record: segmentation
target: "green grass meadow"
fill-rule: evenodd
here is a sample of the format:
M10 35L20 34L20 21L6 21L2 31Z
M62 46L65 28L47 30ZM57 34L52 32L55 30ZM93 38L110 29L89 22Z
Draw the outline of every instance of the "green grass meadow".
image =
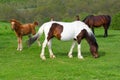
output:
M27 47L26 42L26 41L28 38L27 36L23 37L23 51L18 51L16 50L17 46L17 37L16 37L14 32L11 30L10 25L11 24L7 23L0 22L0 80L120 80L120 35L120 31L118 30L113 30L109 29L109 36L106 38L102 37L104 32L102 27L100 28L95 29L96 40L97 40L99 47L99 53L100 57L96 59L93 58L89 50L89 46L86 40L82 40L81 48L84 59L83 60L79 60L77 57L77 48L76 46L73 52L74 57L72 59L68 58L67 54L68 54L72 41L64 42L62 42L56 39L53 39L52 46L53 51L56 56L56 58L54 59L50 59L49 56L48 50L46 47L45 55L47 59L46 61L42 61L39 56L39 55L41 51L41 47L38 47L38 45L36 41L30 48ZM40 39L41 43L43 42L44 38L43 34Z

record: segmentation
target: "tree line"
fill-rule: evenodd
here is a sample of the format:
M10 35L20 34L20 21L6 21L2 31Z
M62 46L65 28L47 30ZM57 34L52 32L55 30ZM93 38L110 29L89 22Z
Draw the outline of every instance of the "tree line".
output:
M107 14L113 16L119 12L119 8L120 2L119 0L0 0L0 21L8 21L13 18L17 19L23 22L27 22L38 21L42 24L42 23L50 20L50 17L54 17L56 19L54 20L67 21L71 21L75 20L75 16L78 15L79 15L81 20L83 20L84 17L90 14L98 15L101 14Z

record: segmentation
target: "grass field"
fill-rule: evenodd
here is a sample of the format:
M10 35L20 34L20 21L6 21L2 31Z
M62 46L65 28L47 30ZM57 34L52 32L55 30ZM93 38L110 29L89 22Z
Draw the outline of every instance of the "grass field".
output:
M0 80L120 80L120 35L120 31L118 30L109 30L109 36L106 38L103 37L103 28L101 28L95 29L96 37L97 41L99 45L99 53L100 57L96 59L94 59L90 53L88 44L87 43L85 40L82 40L82 55L84 56L84 60L79 60L77 57L77 48L75 48L73 53L74 57L71 59L68 58L67 54L69 50L71 45L71 41L66 42L62 42L58 40L54 39L53 42L53 46L52 46L54 54L56 55L56 58L54 59L50 59L49 57L48 50L46 47L46 52L45 54L47 58L47 60L46 61L42 61L39 57L40 51L41 51L41 47L38 47L37 43L34 43L29 49L26 44L26 39L27 41L28 37L24 37L23 40L23 45L24 49L21 52L16 50L17 46L17 39L14 32L10 29L10 25L6 23L0 23ZM42 36L40 40L43 42L44 36Z

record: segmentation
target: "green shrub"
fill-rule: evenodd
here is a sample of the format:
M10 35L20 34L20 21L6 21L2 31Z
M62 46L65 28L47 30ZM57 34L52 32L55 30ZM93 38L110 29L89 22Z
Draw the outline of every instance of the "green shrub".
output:
M120 31L120 12L119 12L112 17L111 27L109 28L114 29L119 29Z

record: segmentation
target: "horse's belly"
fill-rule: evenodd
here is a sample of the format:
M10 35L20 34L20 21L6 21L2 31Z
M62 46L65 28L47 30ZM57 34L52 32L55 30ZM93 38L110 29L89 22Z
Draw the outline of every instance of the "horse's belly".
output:
M74 38L74 34L70 33L72 34L61 34L61 40L66 41L70 40Z

